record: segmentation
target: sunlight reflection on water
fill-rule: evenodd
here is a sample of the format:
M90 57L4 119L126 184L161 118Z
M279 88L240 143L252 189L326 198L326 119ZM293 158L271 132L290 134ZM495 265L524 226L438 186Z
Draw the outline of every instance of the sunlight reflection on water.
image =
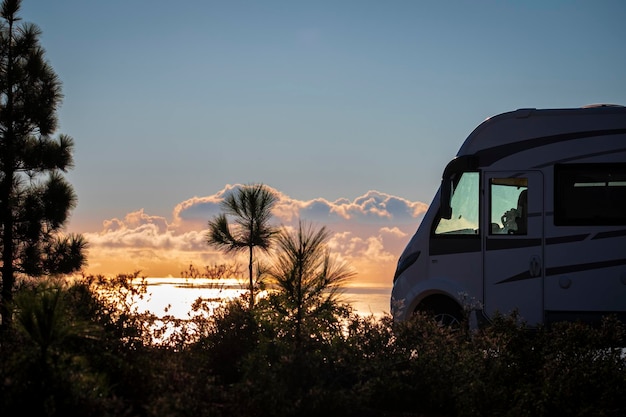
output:
M140 311L148 310L158 316L170 315L183 319L187 318L193 303L200 297L207 301L214 301L218 303L222 300L235 298L246 292L239 280L233 279L214 280L201 278L190 279L171 277L169 278L146 278L148 285L147 290L149 297L138 304ZM390 287L360 284L345 287L342 298L353 307L356 313L364 315L373 315L379 317L389 313Z

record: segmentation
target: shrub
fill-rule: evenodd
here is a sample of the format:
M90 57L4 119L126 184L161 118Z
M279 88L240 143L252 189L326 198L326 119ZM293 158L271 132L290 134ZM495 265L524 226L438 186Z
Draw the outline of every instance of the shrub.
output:
M617 416L626 415L626 363L624 323L606 318L598 327L580 323L562 323L530 330L515 314L495 317L490 324L477 331L442 326L426 315L417 315L411 320L397 324L391 317L363 317L338 308L327 326L309 326L297 344L290 329L269 307L273 304L261 300L251 311L246 298L225 304L210 315L198 314L181 331L192 330L194 336L180 335L180 343L146 344L144 316L131 309L108 314L114 305L96 296L92 286L81 283L50 293L59 302L40 305L55 308L57 332L50 339L32 338L29 332L5 331L0 342L0 408L8 416L31 412L36 414L65 415L225 416L238 415L265 417L321 415L368 416ZM23 312L30 303L22 302ZM30 306L38 312L37 302Z

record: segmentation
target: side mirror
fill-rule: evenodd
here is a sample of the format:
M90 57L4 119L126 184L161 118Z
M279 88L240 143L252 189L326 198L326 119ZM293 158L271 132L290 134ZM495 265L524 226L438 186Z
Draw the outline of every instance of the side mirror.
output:
M451 195L452 197L452 182L451 178L446 178L442 178L441 186L440 203L439 214L442 219L452 219Z
M478 169L478 157L474 155L465 155L456 158L449 162L444 171L442 178L440 198L440 204L439 213L441 218L446 219L451 219L452 213L451 200L454 180L460 178L460 173L467 171L474 171Z

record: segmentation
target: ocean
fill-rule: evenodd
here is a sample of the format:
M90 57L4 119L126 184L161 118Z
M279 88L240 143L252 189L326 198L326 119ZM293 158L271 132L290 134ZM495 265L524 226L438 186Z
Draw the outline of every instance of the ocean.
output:
M226 299L238 297L245 292L240 281L234 279L216 280L200 278L179 278L175 277L163 278L152 278L146 278L148 285L147 289L148 297L138 304L141 311L147 310L158 316L171 315L177 318L186 319L193 303L200 297L216 304ZM357 314L366 315L373 315L377 317L389 314L391 286L368 284L351 283L345 287L342 293L342 300L351 305Z

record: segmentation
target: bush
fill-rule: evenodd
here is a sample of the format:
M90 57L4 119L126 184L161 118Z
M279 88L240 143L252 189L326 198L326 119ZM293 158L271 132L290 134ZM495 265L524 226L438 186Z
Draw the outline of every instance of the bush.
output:
M626 364L624 323L608 318L597 326L580 323L561 323L529 330L515 314L495 317L489 325L477 331L440 326L428 316L418 314L411 320L397 324L389 317L362 317L340 308L327 327L312 326L297 343L287 326L261 300L252 312L244 298L224 305L209 316L198 315L178 330L195 334L175 336L176 343L147 344L145 317L131 309L109 315L112 305L95 296L92 286L81 284L62 288L56 313L60 316L58 337L49 340L43 352L41 340L11 328L0 338L0 409L8 416L30 412L41 415L146 416L303 416L324 415L365 416L612 416L626 415ZM29 304L37 312L37 303L22 303L23 311Z

